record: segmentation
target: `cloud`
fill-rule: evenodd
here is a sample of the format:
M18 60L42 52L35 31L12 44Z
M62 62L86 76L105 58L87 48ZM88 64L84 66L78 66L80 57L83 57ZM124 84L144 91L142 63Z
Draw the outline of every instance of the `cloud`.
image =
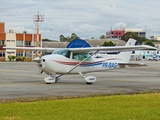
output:
M33 16L37 14L38 12L43 15L45 18L43 23L40 27L40 31L44 37L49 39L58 40L60 35L69 36L73 33L76 33L80 37L86 38L84 37L92 38L90 37L98 38L102 35L105 35L108 30L113 29L124 27L142 28L147 30L147 37L148 39L151 35L160 34L160 30L159 25L160 25L159 18L160 20L159 12L160 8L159 7L160 1L154 0L150 1L150 0L143 1L135 0L127 1L129 0L118 1L120 0L86 0L54 0L30 0L24 1L16 0L12 1L6 0L1 0L0 15L1 22L5 22L6 27L6 31L12 29L16 32L23 32L23 30L27 30L28 33L34 33L36 27L33 21Z

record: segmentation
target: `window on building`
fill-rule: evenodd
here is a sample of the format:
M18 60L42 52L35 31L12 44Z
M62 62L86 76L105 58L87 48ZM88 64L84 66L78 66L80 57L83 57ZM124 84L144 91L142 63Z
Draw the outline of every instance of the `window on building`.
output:
M4 45L4 40L0 40L0 45Z
M26 58L32 58L32 53L30 52L26 52L25 55Z
M5 57L5 52L0 52L0 57Z
M31 41L25 41L25 46L31 46Z
M23 46L23 41L21 41L17 40L16 42L16 46Z
M15 40L11 40L11 42L15 42Z
M23 52L17 52L16 55L16 57L21 56L23 56Z
M118 38L118 36L112 36L112 38Z
M139 35L141 37L145 37L146 33L145 35L145 32L140 32Z
M7 42L15 42L15 40L7 40Z

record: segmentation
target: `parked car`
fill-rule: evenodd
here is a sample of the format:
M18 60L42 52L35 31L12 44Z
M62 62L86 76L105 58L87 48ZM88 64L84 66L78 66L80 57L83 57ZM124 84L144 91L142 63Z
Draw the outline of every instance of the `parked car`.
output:
M151 61L158 61L160 59L157 57L148 57L148 60Z

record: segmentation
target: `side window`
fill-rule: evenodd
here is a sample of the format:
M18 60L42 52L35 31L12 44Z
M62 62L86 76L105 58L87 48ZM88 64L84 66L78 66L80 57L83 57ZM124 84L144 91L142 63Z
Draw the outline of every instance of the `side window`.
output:
M89 54L84 54L83 58L85 59L88 58L86 61L88 60L91 60L93 58L89 57ZM89 57L89 58L88 57Z
M92 59L87 57L90 55L86 54L74 53L73 54L72 59L81 60L85 60L83 59L89 58L86 60L90 60Z
M73 53L73 57L71 58L78 60L82 60L82 54L77 53Z

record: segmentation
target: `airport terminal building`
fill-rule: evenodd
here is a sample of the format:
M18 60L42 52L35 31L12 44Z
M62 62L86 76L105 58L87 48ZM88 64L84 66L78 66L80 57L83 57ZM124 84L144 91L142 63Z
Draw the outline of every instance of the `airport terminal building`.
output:
M25 56L27 60L32 60L36 55L36 54L40 54L38 52L35 54L36 53L32 53L32 51L19 50L6 50L2 48L5 46L9 46L26 47L33 47L37 46L41 47L42 45L42 35L40 34L36 35L38 34L27 33L27 31L23 31L22 33L16 33L12 30L8 30L10 31L7 33L5 31L5 24L4 22L0 22L0 59L1 61L6 60L7 60L9 55L18 56Z

